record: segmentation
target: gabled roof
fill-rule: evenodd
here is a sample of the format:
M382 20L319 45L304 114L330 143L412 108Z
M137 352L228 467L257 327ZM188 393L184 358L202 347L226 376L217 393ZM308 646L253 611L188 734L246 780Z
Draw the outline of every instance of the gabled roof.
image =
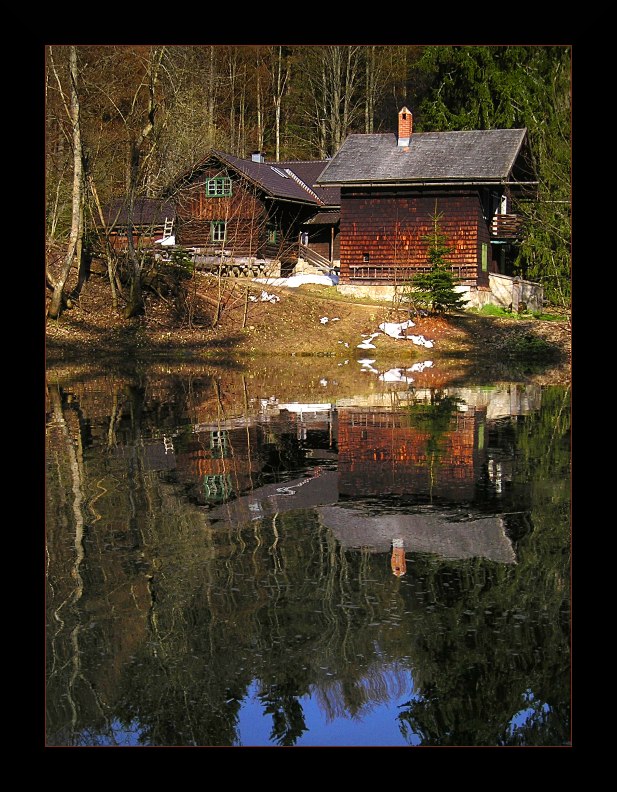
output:
M220 151L212 150L190 173L196 173L213 158L242 175L268 195L278 199L305 203L317 206L340 206L340 190L336 188L326 188L313 186L316 179L323 170L328 160L310 161L300 161L258 162L240 158Z
M479 184L502 183L508 181L526 136L526 129L498 129L488 130L413 133L408 146L399 146L395 134L353 134L347 137L340 150L326 166L316 182L323 187L366 184L468 183Z
M291 161L279 164L279 167L285 167L291 170L307 185L317 194L324 206L336 207L340 207L340 188L336 187L328 187L316 186L316 182L329 160L320 160L318 161Z

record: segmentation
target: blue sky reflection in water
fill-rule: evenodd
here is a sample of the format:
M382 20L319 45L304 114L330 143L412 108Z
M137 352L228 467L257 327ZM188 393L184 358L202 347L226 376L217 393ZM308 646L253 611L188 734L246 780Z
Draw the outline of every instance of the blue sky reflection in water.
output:
M403 738L401 731L397 724L398 709L410 698L409 692L394 697L385 702L373 706L368 713L352 719L344 714L333 715L330 719L326 717L316 695L303 696L300 701L305 717L306 730L294 744L298 746L349 747L382 747L420 745L420 738L414 735L409 741ZM259 683L253 682L240 710L240 745L244 747L269 745L272 732L272 717L264 714L264 707L258 696ZM409 680L411 687L411 674Z
M565 386L504 383L433 388L385 377L373 388L362 378L354 396L318 392L300 384L283 387L238 373L176 374L63 379L49 387L47 408L47 741L49 745L366 745L565 745L569 738L569 392Z

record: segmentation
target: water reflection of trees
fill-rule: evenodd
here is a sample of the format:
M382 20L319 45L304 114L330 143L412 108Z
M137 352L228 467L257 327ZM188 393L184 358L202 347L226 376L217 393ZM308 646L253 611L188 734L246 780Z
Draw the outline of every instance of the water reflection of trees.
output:
M515 568L481 560L447 561L420 554L409 555L406 577L393 577L387 555L344 551L312 511L286 513L240 525L208 524L206 513L183 497L181 490L151 469L142 440L165 412L162 399L154 409L146 389L120 387L110 391L98 418L85 416L77 399L60 389L50 389L47 462L48 484L48 732L50 744L112 744L120 740L119 725L145 745L238 745L240 708L254 682L264 713L272 717L271 742L293 746L307 729L301 699L309 694L317 700L326 718L363 716L379 703L409 692L409 702L399 715L402 734L426 744L560 743L567 739L568 659L567 413L561 389L549 389L545 396L546 412L502 427L518 451L513 482L529 507L528 523L518 525ZM512 714L529 708L530 699L537 703L523 729L511 730ZM119 434L133 452L125 457L112 454ZM415 690L405 690L412 672Z

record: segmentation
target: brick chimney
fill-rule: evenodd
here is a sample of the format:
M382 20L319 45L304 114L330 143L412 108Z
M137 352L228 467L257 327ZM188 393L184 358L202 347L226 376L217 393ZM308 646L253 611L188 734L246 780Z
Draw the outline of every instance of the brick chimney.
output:
M404 147L409 146L413 125L413 115L407 107L403 107L399 112L398 117L398 145Z

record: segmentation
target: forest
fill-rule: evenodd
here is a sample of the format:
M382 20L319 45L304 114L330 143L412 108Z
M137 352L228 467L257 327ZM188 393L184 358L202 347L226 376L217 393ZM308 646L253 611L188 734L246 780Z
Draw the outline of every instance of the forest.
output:
M417 132L527 127L534 169L539 181L537 200L525 206L527 228L518 263L528 278L542 282L549 302L569 307L571 274L571 46L319 45L50 45L45 48L45 177L46 281L51 297L48 316L55 319L67 305L66 283L72 269L85 276L85 262L100 242L98 231L104 205L113 198L123 198L131 208L139 197L161 197L177 178L215 149L244 158L259 150L269 161L324 159L334 155L349 133L393 132L399 109L406 104L414 114L414 128ZM124 280L115 285L130 292L141 289L139 260L129 244ZM110 289L115 289L110 264Z

